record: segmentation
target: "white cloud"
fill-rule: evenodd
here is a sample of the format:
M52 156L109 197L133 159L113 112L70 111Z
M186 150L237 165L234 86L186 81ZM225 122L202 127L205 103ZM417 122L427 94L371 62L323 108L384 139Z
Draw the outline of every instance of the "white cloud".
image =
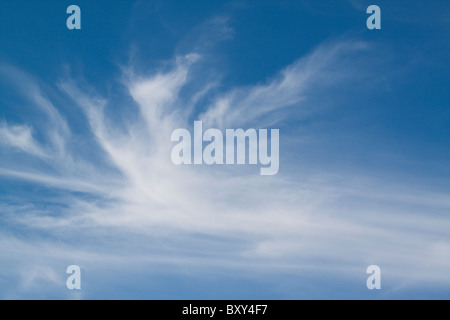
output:
M32 135L32 129L25 125L9 126L5 121L0 124L0 143L4 145L16 148L26 153L36 156L41 157L46 157L45 153L40 146L34 139Z
M320 46L312 53L298 60L278 73L269 83L249 87L235 89L216 100L215 104L202 115L203 121L213 127L217 126L223 128L239 126L254 120L262 121L268 125L272 125L289 116L287 112L280 118L280 109L288 107L295 107L306 108L306 106L299 104L307 98L313 88L321 87L325 89L328 85L333 84L352 75L356 75L355 68L351 67L352 63L351 58L357 53L368 48L367 43L343 41L338 43L327 43Z
M22 106L23 110L36 108L40 109L46 116L48 120L46 124L46 133L59 156L65 153L65 146L64 144L70 134L70 131L66 121L60 114L57 109L50 100L43 95L37 80L17 68L4 64L0 64L0 75L7 79L10 85L12 85L20 94L24 98L31 104L31 108L24 105Z
M200 56L194 54L176 59L171 70L147 75L127 74L127 89L138 107L140 121L128 124L125 132L105 117L104 111L108 106L108 98L100 98L71 80L60 83L59 88L85 112L93 136L104 153L104 164L96 164L86 155L78 154L81 164L70 153L59 159L69 159L57 172L40 172L38 167L29 172L20 172L11 168L0 169L0 175L11 176L59 189L84 192L82 196L71 194L59 200L67 206L59 215L47 210L20 210L12 205L6 218L12 223L37 230L57 239L69 237L78 240L76 244L55 245L44 241L49 259L59 261L54 252L62 252L62 247L87 265L105 266L105 260L120 264L121 257L126 256L128 265L153 264L195 266L200 265L204 268L259 271L282 270L296 273L302 270L320 269L356 277L357 270L379 263L388 266L387 272L409 283L422 280L450 283L445 260L442 255L450 244L447 234L449 219L443 216L429 216L436 206L447 211L449 205L445 195L429 192L416 197L421 191L410 187L402 191L382 192L384 185L368 178L363 187L351 173L332 177L303 175L301 181L290 180L289 174L263 178L248 168L218 167L174 166L170 159L170 133L176 128L188 125L194 109L184 107L185 100L179 95L193 77L202 77L191 70L192 63L201 63ZM325 44L307 56L287 67L267 83L233 89L216 97L201 118L212 126L235 128L251 122L273 123L274 112L290 107L304 108L302 101L317 93L317 88L338 82L359 68L351 64L352 56L367 45L349 41ZM31 154L39 154L41 149L32 138L31 129L25 126L11 127L3 126L1 131L5 141ZM66 147L70 130L65 128L63 119L51 104L34 99L47 114ZM19 250L33 251L35 246L25 242L12 244ZM194 97L202 94L209 84L203 84L189 96ZM412 204L420 204L424 210L410 211ZM7 240L1 239L0 249L10 245ZM373 208L366 206L374 201L378 205ZM55 279L51 271L45 279ZM111 166L116 170L105 170L103 166ZM134 112L132 106L122 106ZM95 198L85 199L85 193ZM294 165L285 171L297 169Z

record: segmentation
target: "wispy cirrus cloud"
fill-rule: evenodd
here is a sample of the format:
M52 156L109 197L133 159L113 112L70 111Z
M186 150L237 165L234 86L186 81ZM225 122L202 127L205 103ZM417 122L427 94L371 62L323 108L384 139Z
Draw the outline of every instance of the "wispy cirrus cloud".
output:
M45 152L42 149L39 145L34 139L32 135L32 129L25 125L9 126L5 121L0 124L0 141L3 145L8 146L19 149L21 151L27 153L31 155L37 156L42 158L46 156Z
M330 43L324 43L311 53L299 59L279 72L275 77L266 83L242 88L237 88L223 95L215 101L213 106L202 115L202 119L209 125L223 128L243 125L255 121L269 125L274 125L289 116L289 111L282 109L290 107L305 109L309 108L303 101L310 97L314 89L320 87L324 90L330 85L335 85L340 81L348 79L353 75L357 78L356 68L352 67L352 58L357 54L369 49L369 45L363 42L345 41Z
M43 169L37 164L24 170L5 160L0 162L0 176L19 179L60 192L58 212L31 200L20 206L5 200L2 206L4 223L18 230L33 230L35 237L18 237L4 230L7 235L0 238L0 246L9 269L24 261L13 252L23 252L31 269L38 259L49 258L47 263L60 267L70 260L95 269L97 273L113 264L122 273L129 272L129 268L154 265L219 270L302 273L312 270L324 270L351 278L364 266L377 262L388 266L388 273L408 282L423 281L450 282L447 272L446 251L449 244L447 233L449 221L445 216L428 216L430 211L450 209L444 194L430 192L419 197L411 196L421 194L421 190L406 188L393 194L380 191L383 185L368 177L364 184L350 173L332 176L303 173L301 181L291 180L289 172L297 170L295 164L287 163L283 173L269 178L255 175L251 168L176 166L170 160L170 134L175 128L191 126L191 119L197 116L210 126L219 128L275 125L282 128L284 119L290 115L289 110L312 107L303 103L318 94L320 88L329 87L357 74L358 66L352 58L367 49L367 44L356 41L338 41L324 44L280 71L264 83L229 89L215 95L202 113L197 110L194 97L200 96L209 90L211 84L198 81L187 96L180 93L195 79L203 77L192 67L202 63L202 55L194 53L174 58L170 69L140 74L129 68L124 76L124 84L137 109L127 105L121 107L137 113L137 121L125 123L125 130L107 118L105 110L110 107L109 97L100 97L94 88L67 78L56 85L60 92L83 111L89 129L84 138L92 137L101 152L93 153L72 146L70 124L55 105L41 91L35 80L16 69L7 69L21 79L13 84L25 83L32 109L37 107L48 119L46 143L34 141L30 124L2 125L0 131L6 145L15 147L30 155L44 158L48 166ZM16 271L24 286L31 287L33 282L43 280L26 269ZM46 269L43 279L50 282L59 281L54 269ZM411 211L418 203L422 209ZM376 203L372 209L366 203ZM33 252L41 250L39 258ZM406 267L411 274L403 274Z
M49 99L50 98L45 97L36 79L17 68L4 63L0 65L0 73L3 77L8 79L8 84L17 90L21 97L26 102L22 102L24 105L29 104L38 109L46 116L47 124L51 124L46 127L45 132L56 151L61 155L64 151L64 143L70 134L70 131L66 120L61 115L57 109Z

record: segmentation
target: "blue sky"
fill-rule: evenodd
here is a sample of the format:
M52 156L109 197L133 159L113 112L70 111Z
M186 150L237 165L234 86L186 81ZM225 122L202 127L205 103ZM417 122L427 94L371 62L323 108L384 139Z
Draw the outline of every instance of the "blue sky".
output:
M450 4L446 1L367 1L363 0L279 1L83 1L17 1L0 3L0 281L0 299L353 299L448 299L450 295L450 197L450 90ZM259 166L175 166L170 160L172 130L191 127L196 119L213 128L280 128L280 170L276 176L259 176ZM66 267L74 263L82 268L82 291L69 291L66 287ZM375 264L382 268L382 290L372 292L366 288L366 267ZM382 30L366 29L366 7L376 3L382 10ZM82 30L66 29L66 8L73 3L81 8Z

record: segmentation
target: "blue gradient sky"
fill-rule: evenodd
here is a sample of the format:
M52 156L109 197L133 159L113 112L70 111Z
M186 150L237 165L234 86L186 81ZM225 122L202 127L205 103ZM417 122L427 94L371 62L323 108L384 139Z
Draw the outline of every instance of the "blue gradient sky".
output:
M450 298L450 91L450 4L446 1L367 1L363 0L279 1L57 1L39 2L20 0L0 3L0 254L0 298L124 299L359 299ZM215 128L280 128L280 171L275 177L259 176L259 166L174 166L170 159L172 130L192 127L194 119ZM73 292L66 289L66 267L75 263L82 268L82 291ZM382 291L369 291L366 287L366 268L374 263L382 269ZM66 29L66 8L73 3L82 8L82 31ZM375 3L382 9L382 30L366 29L366 8Z

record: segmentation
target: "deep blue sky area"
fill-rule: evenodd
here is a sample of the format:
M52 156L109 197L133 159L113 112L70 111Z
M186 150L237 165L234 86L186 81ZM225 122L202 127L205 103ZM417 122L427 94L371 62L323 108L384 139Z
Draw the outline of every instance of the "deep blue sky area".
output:
M361 0L161 1L16 0L0 2L0 265L0 298L141 299L446 299L450 298L450 215L450 9L449 0L418 1ZM165 131L181 123L191 126L198 118L225 127L280 128L280 169L277 176L262 180L254 167L174 167L170 159L170 135ZM83 289L77 292L67 290L65 268L71 264L80 264L83 272ZM367 290L365 267L378 263L383 269L383 290ZM68 30L66 8L72 4L81 7L81 30ZM381 7L381 30L369 30L366 25L368 5Z

